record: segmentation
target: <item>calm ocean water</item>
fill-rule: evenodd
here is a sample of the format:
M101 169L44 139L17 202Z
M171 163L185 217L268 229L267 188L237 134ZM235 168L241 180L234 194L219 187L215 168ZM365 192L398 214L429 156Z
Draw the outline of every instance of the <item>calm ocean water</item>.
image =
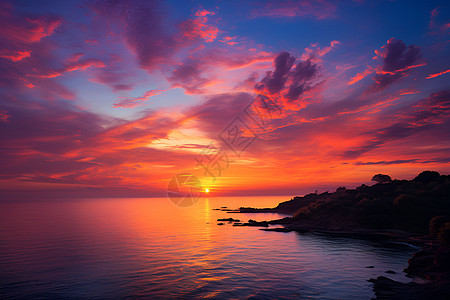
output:
M53 299L114 298L190 299L195 298L234 299L351 299L368 299L373 296L372 285L367 279L382 275L397 280L408 282L402 271L407 265L407 260L416 249L407 245L365 241L312 234L266 232L250 227L217 226L217 218L232 217L247 221L249 219L265 220L281 217L275 214L229 214L211 209L225 206L236 208L241 206L272 207L290 197L230 197L202 199L195 205L187 208L178 208L165 198L131 199L91 199L14 202L0 203L0 298L49 298ZM386 274L386 270L394 270L397 274Z

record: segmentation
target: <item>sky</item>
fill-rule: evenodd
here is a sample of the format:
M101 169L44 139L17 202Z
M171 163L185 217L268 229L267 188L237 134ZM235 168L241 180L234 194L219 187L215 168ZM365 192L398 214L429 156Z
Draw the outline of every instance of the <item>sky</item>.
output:
M169 183L180 174L193 174L212 195L297 195L315 191L331 190L339 186L354 187L369 182L374 174L383 173L397 179L411 179L424 170L434 170L448 175L450 168L450 5L447 1L346 1L324 0L258 1L158 1L122 0L76 1L17 0L0 2L0 194L4 199L18 197L146 197L166 195Z

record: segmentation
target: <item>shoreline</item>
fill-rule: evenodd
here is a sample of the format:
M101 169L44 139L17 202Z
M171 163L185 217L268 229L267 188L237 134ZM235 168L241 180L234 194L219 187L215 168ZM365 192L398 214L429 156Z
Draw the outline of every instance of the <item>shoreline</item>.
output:
M314 222L304 222L303 227L292 217L284 217L286 218L266 221L260 221L248 220L248 222L237 222L232 225L236 227L243 226L260 227L260 231L285 232L314 233L332 236L368 240L406 243L421 249L414 253L408 261L408 266L403 270L406 274L406 277L423 279L421 283L412 281L408 283L404 283L393 280L383 276L368 279L368 281L373 283L373 290L377 299L448 299L450 292L450 246L440 245L437 240L432 238L428 235L391 229L381 230L360 228L356 229L342 228L328 228L325 226L312 226ZM261 208L263 209L245 207L235 210L225 208L221 210L227 213L270 213L287 214L281 213L275 208ZM281 225L284 227L269 228L271 225ZM229 217L230 223L235 220Z

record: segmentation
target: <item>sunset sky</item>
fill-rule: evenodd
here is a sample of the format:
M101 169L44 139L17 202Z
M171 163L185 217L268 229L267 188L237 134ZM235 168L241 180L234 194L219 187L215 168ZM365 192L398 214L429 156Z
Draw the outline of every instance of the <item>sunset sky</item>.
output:
M0 188L2 197L129 197L164 196L171 178L181 173L195 174L212 195L293 195L367 183L374 174L381 173L400 179L411 179L424 170L435 170L447 175L450 171L450 3L446 1L334 1L330 0L308 1L138 1L27 1L1 1L0 8ZM269 113L261 112L262 103L270 105Z

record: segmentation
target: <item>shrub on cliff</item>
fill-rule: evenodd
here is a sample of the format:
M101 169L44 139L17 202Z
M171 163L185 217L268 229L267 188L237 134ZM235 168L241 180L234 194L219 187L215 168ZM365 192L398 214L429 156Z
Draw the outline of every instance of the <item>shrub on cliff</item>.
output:
M439 181L440 177L440 175L438 172L434 171L422 171L417 177L412 180L416 182L427 183Z
M447 222L440 230L438 234L439 241L444 244L450 245L450 222Z
M449 217L445 216L440 215L442 216L437 216L433 217L430 221L429 228L430 235L435 236L437 235L442 227L444 227L445 223L449 221Z

